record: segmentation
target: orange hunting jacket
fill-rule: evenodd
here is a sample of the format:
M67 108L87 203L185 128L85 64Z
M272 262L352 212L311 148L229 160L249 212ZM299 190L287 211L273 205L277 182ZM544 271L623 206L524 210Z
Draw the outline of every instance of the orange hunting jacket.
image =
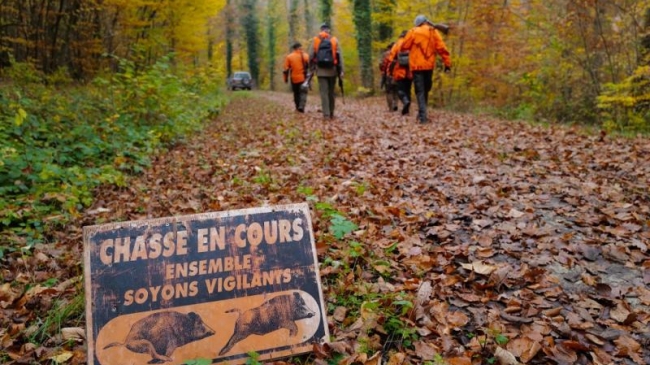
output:
M405 38L400 38L391 49L389 57L389 62L391 65L394 61L392 76L395 81L406 79L412 79L412 74L409 67L400 66L397 60L397 55L400 51Z
M419 26L411 29L404 38L401 48L402 51L410 51L409 58L410 71L417 71L434 70L436 55L440 55L445 66L451 67L451 61L449 52L442 38L437 30L425 22Z
M284 70L286 73L290 68L291 78L291 82L295 84L304 82L306 78L307 69L309 61L309 57L306 53L298 49L294 51L285 57Z

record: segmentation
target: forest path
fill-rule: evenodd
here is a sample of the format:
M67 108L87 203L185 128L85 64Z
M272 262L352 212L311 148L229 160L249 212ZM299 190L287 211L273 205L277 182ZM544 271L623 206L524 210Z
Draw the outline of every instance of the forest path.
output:
M381 352L395 362L420 363L444 359L450 364L491 364L495 357L530 363L650 363L650 254L650 141L646 139L617 139L602 135L588 136L575 129L560 126L548 128L432 109L429 124L416 124L414 116L405 117L389 112L382 97L337 100L337 120L322 120L317 93L310 93L306 114L294 112L289 92L234 93L230 105L198 135L153 158L152 166L123 188L105 186L96 191L95 201L80 220L62 230L51 246L38 247L33 259L11 268L15 278L47 275L30 267L53 266L60 281L79 278L83 249L81 227L86 225L309 201L321 265L321 275L328 309L335 349L350 361L364 362L361 352ZM43 290L39 295L16 300L16 307L5 308L3 325L15 320L28 321L35 307L45 310L54 300L70 305L77 292L70 285ZM359 227L340 241L329 232L331 221L315 203L327 204ZM10 347L30 360L39 357L14 340ZM381 304L374 309L360 309L362 302ZM75 360L85 352L80 345L75 350Z
M197 139L158 158L151 169L127 190L96 203L110 209L112 218L106 220L144 218L298 202L310 199L328 203L360 227L350 239L363 243L360 254L371 257L355 275L341 278L339 268L323 267L326 300L334 307L355 306L341 299L346 294L363 297L363 282L374 282L376 292L403 292L425 296L417 316L401 320L412 325L422 337L411 351L395 344L394 337L380 335L370 347L403 349L408 356L431 360L431 352L447 358L490 358L499 344L525 362L553 358L556 362L611 363L612 356L639 363L650 363L650 289L650 225L650 141L646 139L617 139L602 135L585 135L577 129L562 126L544 127L430 109L430 124L417 125L412 108L409 118L388 111L383 97L337 100L335 121L322 120L317 92L310 92L305 115L294 111L290 93L259 92L235 95L230 105ZM360 265L351 253L350 242L331 242L326 218L315 208L314 228L318 242L329 242L329 250L321 251L319 259ZM506 334L508 345L492 339L491 346L481 346L475 335ZM350 335L344 325L338 323L333 335L341 340ZM398 344L416 339L406 328ZM397 241L397 251L385 250ZM349 318L342 321L356 320L353 307Z

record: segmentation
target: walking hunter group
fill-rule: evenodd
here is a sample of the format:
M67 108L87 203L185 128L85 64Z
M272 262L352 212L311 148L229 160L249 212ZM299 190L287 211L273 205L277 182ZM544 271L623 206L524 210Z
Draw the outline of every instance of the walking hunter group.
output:
M400 102L402 103L401 115L410 115L411 97L411 89L413 85L418 108L416 118L419 123L428 123L427 110L428 96L432 88L432 79L437 56L441 57L445 73L450 72L452 65L450 55L440 33L445 33L449 30L446 26L433 23L423 15L419 15L414 19L414 28L402 32L397 40L389 44L382 56L380 67L382 78L381 88L385 89L389 111L398 111ZM313 75L317 76L323 119L328 120L335 119L335 91L337 82L343 94L343 78L344 72L341 45L337 38L331 34L331 27L327 24L322 24L319 32L312 40L306 52L299 42L292 45L292 52L285 57L283 76L285 83L291 83L294 104L297 112L304 113Z

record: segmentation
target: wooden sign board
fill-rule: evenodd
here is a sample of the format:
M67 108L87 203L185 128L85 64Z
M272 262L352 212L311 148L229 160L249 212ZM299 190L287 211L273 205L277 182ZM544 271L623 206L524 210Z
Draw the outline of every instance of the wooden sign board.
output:
M89 364L145 364L149 363L182 364L190 360L207 359L215 363L242 364L249 357L248 353L254 351L264 360L288 356L311 351L314 343L326 342L329 336L310 215L307 203L224 212L220 212L84 227L86 310Z

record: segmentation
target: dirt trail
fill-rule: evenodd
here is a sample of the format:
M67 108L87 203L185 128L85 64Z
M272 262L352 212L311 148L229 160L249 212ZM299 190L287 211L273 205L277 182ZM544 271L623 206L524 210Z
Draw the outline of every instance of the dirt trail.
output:
M601 135L589 136L564 126L547 128L431 109L429 124L418 125L414 118L388 112L383 98L337 100L336 121L322 121L317 93L310 93L306 114L295 113L289 93L236 94L228 107L196 137L153 160L153 166L123 189L104 187L97 192L96 201L81 221L57 238L57 247L81 259L81 225L306 201L327 202L360 227L343 241L333 240L322 212L314 208L314 229L321 252L322 273L337 351L353 362L360 345L369 352L382 351L386 359L402 353L411 364L443 358L452 363L489 363L502 348L525 363L650 363L650 257L647 250L650 243L650 141L646 139L616 139ZM358 325L360 301L381 300L383 313ZM79 275L78 267L61 258L62 279ZM402 299L413 301L414 309L405 314L392 307ZM388 307L403 326L396 330L386 327ZM354 242L362 243L356 256L351 253Z
M423 336L409 355L417 359L425 347L448 358L471 356L488 359L494 351L478 345L472 334L489 332L488 327L509 335L509 350L522 361L600 363L614 361L650 363L648 322L650 318L650 261L648 257L650 209L650 142L646 139L614 139L602 135L588 136L568 127L544 127L431 110L431 124L418 125L414 118L388 112L382 98L337 100L337 120L322 121L317 94L311 93L305 115L293 111L290 93L256 93L251 97L236 97L226 111L193 142L159 158L146 176L121 195L97 204L111 208L113 219L131 219L305 201L299 187L311 187L317 200L329 202L361 227L353 238L365 244L365 251L383 260L387 243L400 242L397 254L388 257L395 291L405 290L411 280L432 286L434 292L422 305L424 311L413 324ZM321 259L348 260L349 245L333 245ZM326 239L328 223L314 211L317 239ZM448 314L461 313L469 319L454 323L444 320ZM331 305L341 305L340 294L327 288ZM335 338L346 339L346 326L336 322ZM479 262L488 268L484 271L461 265ZM365 273L369 281L383 280L375 274ZM325 285L337 283L337 279L328 280L326 267ZM384 350L392 345L378 340Z

